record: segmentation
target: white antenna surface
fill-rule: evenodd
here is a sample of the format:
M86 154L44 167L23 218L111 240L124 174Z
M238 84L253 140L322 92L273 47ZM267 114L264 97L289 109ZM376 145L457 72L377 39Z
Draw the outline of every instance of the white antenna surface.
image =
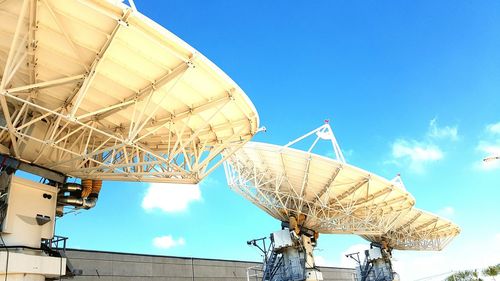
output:
M0 23L0 100L0 152L21 160L68 175L81 178L111 180L192 183L198 182L224 161L219 156L221 151L232 145L248 142L258 130L259 122L257 111L242 89L209 60L179 38L138 12L133 1L128 1L130 7L119 1L22 1L2 1Z
M401 212L410 209L414 204L414 199L408 192L390 181L346 163L331 129L328 123L282 146L263 143L249 142L230 156L225 164L226 174L230 187L278 220L287 221L291 217L306 216L302 226L324 233L382 234L389 230L399 217ZM338 159L333 159L315 154L311 152L321 138L330 141ZM307 152L289 147L313 135L317 136Z
M254 142L247 143L240 150L233 150L224 165L229 186L234 190L278 220L288 222L291 217L298 218L302 217L301 226L322 233L358 234L373 242L387 241L392 248L406 250L440 250L460 232L458 226L435 215L414 208L415 200L407 190L400 176L389 180L346 163L330 125L327 123L283 146ZM320 140L330 140L335 153L336 160L311 153ZM291 147L311 136L317 136L306 152Z

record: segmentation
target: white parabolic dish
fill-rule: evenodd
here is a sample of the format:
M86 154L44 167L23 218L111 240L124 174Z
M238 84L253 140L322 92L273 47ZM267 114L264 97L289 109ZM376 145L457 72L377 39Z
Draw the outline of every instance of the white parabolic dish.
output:
M415 203L414 197L396 183L353 166L330 158L292 148L263 143L249 142L231 156L225 164L228 182L231 188L277 219L283 221L288 221L291 216L298 217L301 213L307 217L301 226L323 233L381 234L389 231L401 215L406 213Z
M242 90L226 75L206 58L176 36L143 15L118 1L111 2L92 0L52 0L30 1L0 0L0 100L2 108L0 140L4 154L75 177L111 180L197 183L223 160L217 157L223 149L240 145L248 141L258 131L259 121L256 109Z

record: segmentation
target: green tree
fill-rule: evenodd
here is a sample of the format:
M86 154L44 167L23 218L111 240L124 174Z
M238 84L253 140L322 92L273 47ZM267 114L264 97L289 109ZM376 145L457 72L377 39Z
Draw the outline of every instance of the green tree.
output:
M493 278L493 280L497 280L495 278L495 276L497 276L500 270L500 264L499 264L495 266L490 266L483 270L483 274L485 275Z

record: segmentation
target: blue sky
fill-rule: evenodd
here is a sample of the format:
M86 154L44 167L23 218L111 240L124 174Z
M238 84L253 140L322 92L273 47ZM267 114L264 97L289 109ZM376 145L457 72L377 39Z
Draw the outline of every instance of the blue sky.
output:
M333 129L349 163L389 178L401 173L406 186L416 198L418 207L446 216L461 226L463 232L442 252L395 252L396 270L401 272L404 281L455 269L472 268L500 262L500 163L485 168L480 161L483 157L500 149L500 1L173 1L136 1L136 5L140 11L177 35L213 61L239 84L255 104L267 132L257 136L254 140L283 144L321 125L324 119L330 119ZM57 221L57 234L70 237L70 247L113 251L233 259L259 260L258 251L245 245L247 240L264 236L279 228L279 223L229 189L220 167L198 187L188 187L188 192L179 192L179 187L131 183L106 182L95 209L65 216ZM341 254L368 244L354 235L322 235L316 254L325 265L350 265ZM159 193L170 198L163 201L154 200ZM320 154L332 153L325 149Z

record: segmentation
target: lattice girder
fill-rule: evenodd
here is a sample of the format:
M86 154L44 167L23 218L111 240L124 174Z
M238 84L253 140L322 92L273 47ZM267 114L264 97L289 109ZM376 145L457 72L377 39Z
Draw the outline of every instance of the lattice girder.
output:
M282 147L269 144L250 142L234 153L225 164L226 175L231 188L265 211L278 220L287 221L290 216L297 216L304 213L307 217L303 226L324 233L382 234L389 230L402 213L410 209L414 203L413 197L403 189L392 182L342 162L317 155L287 147Z
M112 180L197 183L224 161L219 156L222 151L248 142L258 130L259 119L254 106L242 90L215 65L176 36L125 4L93 0L24 0L20 1L1 1L0 6L0 102L1 106L0 133L1 153L75 177Z

